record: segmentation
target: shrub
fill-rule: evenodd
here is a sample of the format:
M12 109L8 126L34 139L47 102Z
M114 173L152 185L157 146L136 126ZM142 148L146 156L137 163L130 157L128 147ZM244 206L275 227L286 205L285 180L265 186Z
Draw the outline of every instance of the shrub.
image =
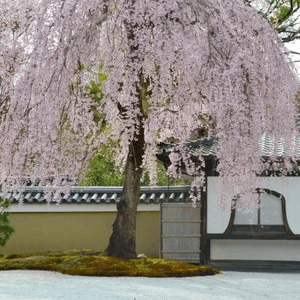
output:
M1 246L5 246L6 243L9 239L11 235L14 231L13 227L11 226L8 218L9 214L5 209L9 206L10 203L8 199L3 200L5 199L0 198L0 208L4 209L3 210L0 214L0 244Z

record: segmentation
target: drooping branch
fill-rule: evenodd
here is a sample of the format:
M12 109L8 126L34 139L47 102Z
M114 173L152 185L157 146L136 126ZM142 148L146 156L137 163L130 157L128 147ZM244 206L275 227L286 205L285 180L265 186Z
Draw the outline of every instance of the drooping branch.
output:
M139 132L141 115L145 141L143 165L154 173L153 163L157 144L171 139L185 143L197 129L205 127L205 116L209 116L215 126L207 131L219 135L220 145L217 154L220 163L219 176L235 179L230 183L246 189L250 188L248 182L256 184L255 177L262 167L259 148L260 137L264 131L273 132L276 140L283 135L287 138L292 136L295 128L295 108L292 100L299 86L277 34L265 19L242 0L195 1L191 0L149 0L131 1L119 0L105 1L93 0L89 1L69 0L15 1L0 0L0 74L1 78L0 101L7 112L3 115L0 127L0 182L4 187L6 178L13 178L58 176L62 171L73 177L78 177L99 145L111 138L119 141L121 149L118 159L122 162L126 161L131 144ZM95 76L100 62L103 66L103 72L108 76L103 87L103 97L99 103L89 99L86 87ZM104 136L99 128L100 124L94 121L94 113L98 106L108 130ZM145 90L136 91L141 75L147 84L147 96L141 107L139 101ZM200 173L199 185L204 184Z

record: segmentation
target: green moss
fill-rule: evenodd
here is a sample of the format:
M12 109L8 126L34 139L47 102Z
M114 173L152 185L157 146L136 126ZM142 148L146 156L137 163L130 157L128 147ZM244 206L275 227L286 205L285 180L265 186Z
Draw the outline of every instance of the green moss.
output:
M14 270L18 269L27 270L44 270L55 271L71 275L98 276L133 276L156 277L172 277L195 276L212 275L220 273L217 269L212 268L208 266L198 266L179 261L166 260L155 258L123 259L113 257L105 256L103 252L88 250L74 250L58 252L48 252L39 254L11 255L0 258L0 270Z

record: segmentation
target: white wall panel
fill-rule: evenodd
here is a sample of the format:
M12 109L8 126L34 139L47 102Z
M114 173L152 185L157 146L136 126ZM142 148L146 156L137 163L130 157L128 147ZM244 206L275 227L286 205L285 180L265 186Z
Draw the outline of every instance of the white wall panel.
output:
M286 210L288 222L293 233L296 234L300 234L300 177L288 177L284 178L276 177L263 177L260 188L263 188L273 190L283 195L286 200ZM221 234L226 230L230 217L230 207L231 199L227 199L227 209L224 211L220 211L217 204L218 199L221 193L221 183L219 178L215 177L208 177L208 196L207 229L209 234ZM267 215L263 222L268 222L266 219L280 223L278 215L274 215L274 219L270 220L269 212L263 211ZM275 202L274 209L279 206Z
M288 222L291 229L294 234L300 234L300 177L289 177L283 178L273 177L268 177L263 179L262 187L265 188L276 191L284 196L286 200L286 210Z
M261 196L261 224L264 225L283 225L282 204L282 202L280 198L273 195L266 194Z
M220 211L217 204L218 199L221 194L221 186L222 188L221 182L218 177L208 177L207 186L207 193L208 197L207 206L207 230L208 234L219 234L224 232L227 228L230 217L231 210L230 209L230 203L231 199L228 199L228 209L224 211Z
M279 261L300 261L300 240L229 240L211 240L211 260L256 260Z
M246 208L244 203L237 202L237 210L235 213L234 225L248 225L250 224L257 225L258 221L258 212L256 209L255 211L251 213L247 212Z

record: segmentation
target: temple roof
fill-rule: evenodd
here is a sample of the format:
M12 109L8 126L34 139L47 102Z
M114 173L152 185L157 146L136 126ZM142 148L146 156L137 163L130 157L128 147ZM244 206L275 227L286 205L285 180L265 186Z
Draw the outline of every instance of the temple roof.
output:
M261 144L262 152L262 156L265 157L273 156L280 157L287 153L287 147L285 143L284 139L275 142L270 134L265 133L262 137ZM216 150L218 146L218 138L215 136L206 137L201 139L195 140L191 140L186 143L186 145L190 150L192 154L196 149L201 147L201 151L203 156L216 156ZM294 136L293 141L294 146L293 152L295 156L300 158L300 132L298 135ZM162 150L158 155L163 154L169 154L174 146L174 144L168 143L161 143L160 146Z

